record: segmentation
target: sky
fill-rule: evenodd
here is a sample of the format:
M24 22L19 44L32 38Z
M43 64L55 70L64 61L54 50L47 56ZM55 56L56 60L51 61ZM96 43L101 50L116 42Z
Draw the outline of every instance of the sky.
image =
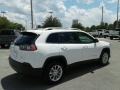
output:
M70 27L73 19L78 19L80 23L82 23L84 27L89 27L93 25L99 25L101 21L101 7L104 6L104 22L111 23L112 23L116 20L116 16L117 0L33 0L33 4L34 20L34 25L41 25L48 16L50 16L50 15L49 11L50 13L52 10L54 18L55 17L58 17L61 21L63 25L63 27ZM14 22L20 23L24 25L25 27L30 28L30 22L31 24L30 15L30 0L0 0L0 11L4 11L6 12L5 16L10 20ZM2 16L1 12L0 15Z

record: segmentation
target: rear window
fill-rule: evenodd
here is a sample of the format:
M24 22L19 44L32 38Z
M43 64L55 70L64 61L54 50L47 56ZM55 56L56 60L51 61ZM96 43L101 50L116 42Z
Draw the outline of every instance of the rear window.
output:
M15 40L15 45L29 45L35 43L36 38L37 40L38 35L33 33L27 32L22 32L20 36Z

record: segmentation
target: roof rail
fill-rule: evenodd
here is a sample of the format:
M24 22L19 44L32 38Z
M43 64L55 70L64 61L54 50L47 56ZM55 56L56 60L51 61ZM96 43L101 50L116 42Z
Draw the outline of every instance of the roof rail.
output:
M82 29L74 28L68 28L71 30L80 30Z
M45 30L49 30L58 29L64 29L61 27L48 27L46 28L45 29Z

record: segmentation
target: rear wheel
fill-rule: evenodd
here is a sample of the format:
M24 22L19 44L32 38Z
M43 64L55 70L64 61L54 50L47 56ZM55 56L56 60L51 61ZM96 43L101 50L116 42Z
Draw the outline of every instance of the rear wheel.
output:
M109 62L109 53L107 52L103 52L100 57L100 64L105 65L107 65Z
M51 84L54 84L59 82L63 77L64 72L64 68L62 64L58 62L50 62L52 63L48 63L45 67L44 77L45 81L46 81Z

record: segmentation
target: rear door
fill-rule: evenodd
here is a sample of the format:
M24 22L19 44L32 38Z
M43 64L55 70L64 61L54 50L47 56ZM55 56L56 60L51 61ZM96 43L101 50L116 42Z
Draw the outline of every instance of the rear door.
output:
M62 32L64 33L59 33L60 43L60 47L61 49L60 54L66 57L68 64L69 64L76 62L84 60L83 59L83 49L84 45L80 44L79 41L78 36L77 38L77 33L75 32Z

